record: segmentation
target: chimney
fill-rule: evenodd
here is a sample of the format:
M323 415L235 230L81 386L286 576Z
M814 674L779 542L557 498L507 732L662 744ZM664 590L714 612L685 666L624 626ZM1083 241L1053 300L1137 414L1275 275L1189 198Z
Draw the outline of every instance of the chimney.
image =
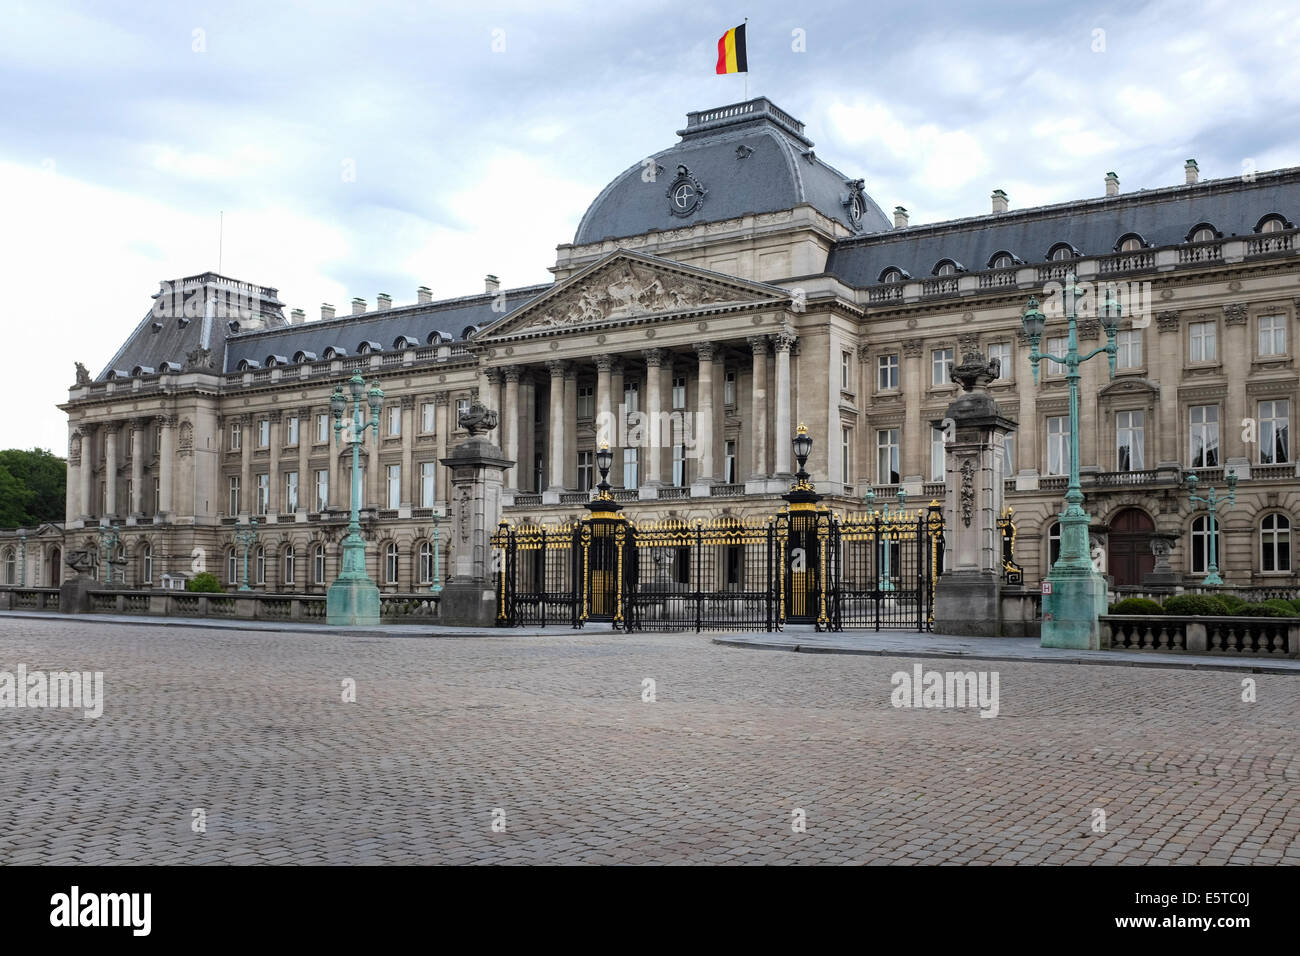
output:
M1009 208L1008 198L1005 192L1001 189L994 189L991 195L992 211L994 214L1007 212Z
M305 312L301 309L294 309L291 311L290 322L291 325L299 325L305 323Z
M494 295L498 293L500 289L500 283L498 277L489 273L485 278L485 285L486 293Z
M377 310L386 310L392 308L392 298L390 294L386 293L379 293L377 296Z
M326 303L322 303L320 309L320 316L322 321L335 319L335 308L332 304Z
M896 206L894 212L894 227L900 229L908 227L909 221L909 214L907 208L900 206Z
M1193 158L1189 158L1185 164L1186 184L1196 184L1199 180L1199 171L1197 161Z
M1115 196L1119 194L1119 179L1116 173L1112 171L1107 173L1105 180L1105 196Z
M366 313L366 302L365 298L355 297L352 300L352 315L360 315Z
M418 304L428 304L432 302L432 294L430 288L426 286L420 286L417 290L417 300Z

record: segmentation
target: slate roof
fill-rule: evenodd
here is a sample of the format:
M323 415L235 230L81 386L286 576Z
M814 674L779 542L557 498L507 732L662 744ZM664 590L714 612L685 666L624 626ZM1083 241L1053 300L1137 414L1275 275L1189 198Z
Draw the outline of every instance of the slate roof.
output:
M1114 253L1121 237L1135 233L1152 247L1183 243L1195 227L1206 222L1225 238L1253 234L1261 219L1271 213L1281 214L1288 222L1300 220L1300 167L1256 174L1253 183L1237 177L1077 201L960 220L893 229L889 233L840 240L832 250L825 270L853 287L876 285L885 269L897 266L916 279L933 275L937 263L949 257L971 272L986 270L994 254L1006 251L1031 264L1044 262L1055 244L1069 242L1085 257Z
M578 227L573 243L582 244L740 217L746 214L787 210L805 202L856 231L870 232L891 229L892 222L869 196L865 196L861 226L853 224L844 201L850 196L849 177L814 156L813 143L803 135L803 125L763 97L740 104L688 114L688 128L678 131L682 142L651 156L662 169L651 183L642 178L648 166L641 160L616 177L589 206ZM681 218L670 211L667 190L676 177L682 164L707 192L697 211Z

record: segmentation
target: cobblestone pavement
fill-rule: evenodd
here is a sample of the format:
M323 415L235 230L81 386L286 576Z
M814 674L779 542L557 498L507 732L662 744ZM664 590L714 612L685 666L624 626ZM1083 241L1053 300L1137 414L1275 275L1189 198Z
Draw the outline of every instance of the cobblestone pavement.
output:
M891 706L891 675L915 663L907 658L767 653L718 646L697 635L555 634L424 640L222 631L0 618L0 668L103 670L107 701L102 718L87 721L78 711L0 708L0 861L7 863L418 863L455 862L1080 863L1300 863L1299 677L1256 674L1258 701L1244 703L1241 674L1039 663L925 660L925 669L991 669L999 673L999 715L985 720L973 709L902 709ZM356 681L356 703L342 702L343 679ZM206 813L206 832L192 832L193 810ZM796 808L806 814L806 833L791 827ZM643 702L644 679L654 680L655 702ZM505 832L492 830L497 810L504 811ZM1093 832L1102 810L1106 832Z

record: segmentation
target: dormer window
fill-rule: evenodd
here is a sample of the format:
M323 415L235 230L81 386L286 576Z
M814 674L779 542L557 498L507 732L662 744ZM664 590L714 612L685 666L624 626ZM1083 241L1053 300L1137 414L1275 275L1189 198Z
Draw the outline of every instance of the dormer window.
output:
M901 282L909 276L902 269L895 267L887 267L881 274L878 281L882 283L896 283Z
M1021 260L1009 252L1005 251L997 252L989 261L988 266L991 269L1001 269L1010 268L1015 265L1020 264Z
M1120 239L1116 246L1116 251L1123 253L1136 252L1144 248L1145 244L1141 237L1136 234L1128 234Z
M468 340L478 333L480 329L478 325L469 325L462 330L462 339Z
M1218 237L1218 233L1212 225L1207 223L1202 223L1195 227L1188 235L1188 241L1192 243L1198 243L1214 241Z
M955 264L949 261L940 263L936 268L935 273L938 276L950 276L955 274L957 270Z
M1271 233L1283 231L1292 227L1281 215L1273 214L1266 216L1258 223L1255 231L1258 233Z
M1080 253L1069 243L1058 243L1049 251L1048 258L1049 261L1065 261L1078 258Z
M451 340L450 336L439 330L433 330L428 335L426 340L428 345L435 346Z

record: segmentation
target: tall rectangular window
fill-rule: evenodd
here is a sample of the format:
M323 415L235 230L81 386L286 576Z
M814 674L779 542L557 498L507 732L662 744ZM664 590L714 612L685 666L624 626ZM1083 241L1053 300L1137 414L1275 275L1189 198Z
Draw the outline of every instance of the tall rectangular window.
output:
M899 355L895 353L879 356L877 361L878 377L877 389L881 391L895 390L899 388Z
M1011 343L993 343L988 346L988 357L999 361L999 371L996 381L1005 381L1010 379L1012 370Z
M1144 411L1120 411L1116 415L1116 440L1117 450L1116 467L1118 471L1135 471L1144 469Z
M589 491L594 487L593 476L593 451L580 451L577 455L577 472L578 490L584 492Z
M456 400L456 422L455 427L460 428L460 421L462 416L469 411L470 405L470 398L461 398Z
M329 496L329 470L317 470L315 473L315 512L322 512L328 510Z
M425 433L434 433L436 425L436 404L433 402L424 402L421 406L421 431Z
M421 507L431 508L436 506L436 462L428 461L420 463Z
M737 483L737 444L736 440L726 440L724 447L724 482L728 484L733 484Z
M876 435L877 462L876 475L876 484L887 485L898 484L900 477L899 428L877 430Z
M240 507L240 476L230 476L228 480L228 505L227 514L230 516L238 516Z
M841 389L847 391L851 391L851 364L852 352L841 350L841 356L840 369Z
M1189 325L1189 361L1194 362L1209 362L1217 360L1217 324L1213 321L1195 322Z
M286 446L297 446L299 443L299 420L298 416L288 416L286 420Z
M152 428L152 445L154 454L157 455L161 453L162 426L156 426Z
M846 484L850 483L853 479L852 454L852 438L853 430L850 426L842 425L841 430L841 481Z
M1005 435L1003 451L1003 476L1007 478L1014 477L1016 471L1015 438L1014 434Z
M1285 355L1287 350L1286 339L1286 317L1281 315L1259 317L1258 344L1258 351L1260 356L1278 356Z
M1259 402L1259 444L1261 464L1280 464L1289 462L1289 401L1283 400Z
M316 414L316 444L328 444L329 440L329 414L321 413Z
M269 419L264 418L258 420L258 447L263 448L269 447L270 441Z
M672 467L672 484L677 487L683 487L686 483L686 450L684 445L680 443L674 443L672 447L673 454Z
M733 406L736 404L736 377L737 373L733 370L727 370L724 376L724 405Z
M394 509L400 507L401 493L401 464L389 464L386 469L386 486L387 508Z
M623 487L630 489L639 487L638 449L633 447L626 447L623 451Z
M930 458L930 481L937 482L945 480L945 431L941 428L931 427Z
M152 510L155 514L160 511L160 479L156 476L153 480L153 506Z
M229 451L240 451L242 444L242 424L239 422L233 422L230 427L229 438Z
M1143 365L1142 348L1142 334L1139 329L1117 332L1116 341L1117 350L1116 361L1117 368L1124 369L1139 368Z
M686 408L686 377L673 377L671 396L673 410L682 410Z
M286 512L294 512L298 510L299 474L295 471L285 473L285 496L284 503Z
M1068 353L1068 337L1053 337L1046 340L1045 352L1063 357ZM1067 370L1066 365L1054 361L1048 360L1046 364L1045 375L1064 375Z
M257 515L266 515L269 510L269 496L270 492L269 481L269 474L262 473L256 476Z
M593 419L595 407L594 400L594 385L578 385L576 397L576 418L584 420Z
M932 386L942 386L950 384L951 380L950 376L953 365L953 349L937 349L932 351Z
M1067 473L1070 462L1070 455L1068 418L1064 416L1055 416L1047 418L1047 475L1063 475Z
M1190 464L1192 468L1202 467L1216 467L1219 463L1219 407L1215 405L1190 406L1189 413Z
M396 403L388 405L387 412L388 423L387 432L390 437L398 437L401 433L402 411L401 405Z
M629 415L639 411L639 382L633 381L624 383L624 412Z

